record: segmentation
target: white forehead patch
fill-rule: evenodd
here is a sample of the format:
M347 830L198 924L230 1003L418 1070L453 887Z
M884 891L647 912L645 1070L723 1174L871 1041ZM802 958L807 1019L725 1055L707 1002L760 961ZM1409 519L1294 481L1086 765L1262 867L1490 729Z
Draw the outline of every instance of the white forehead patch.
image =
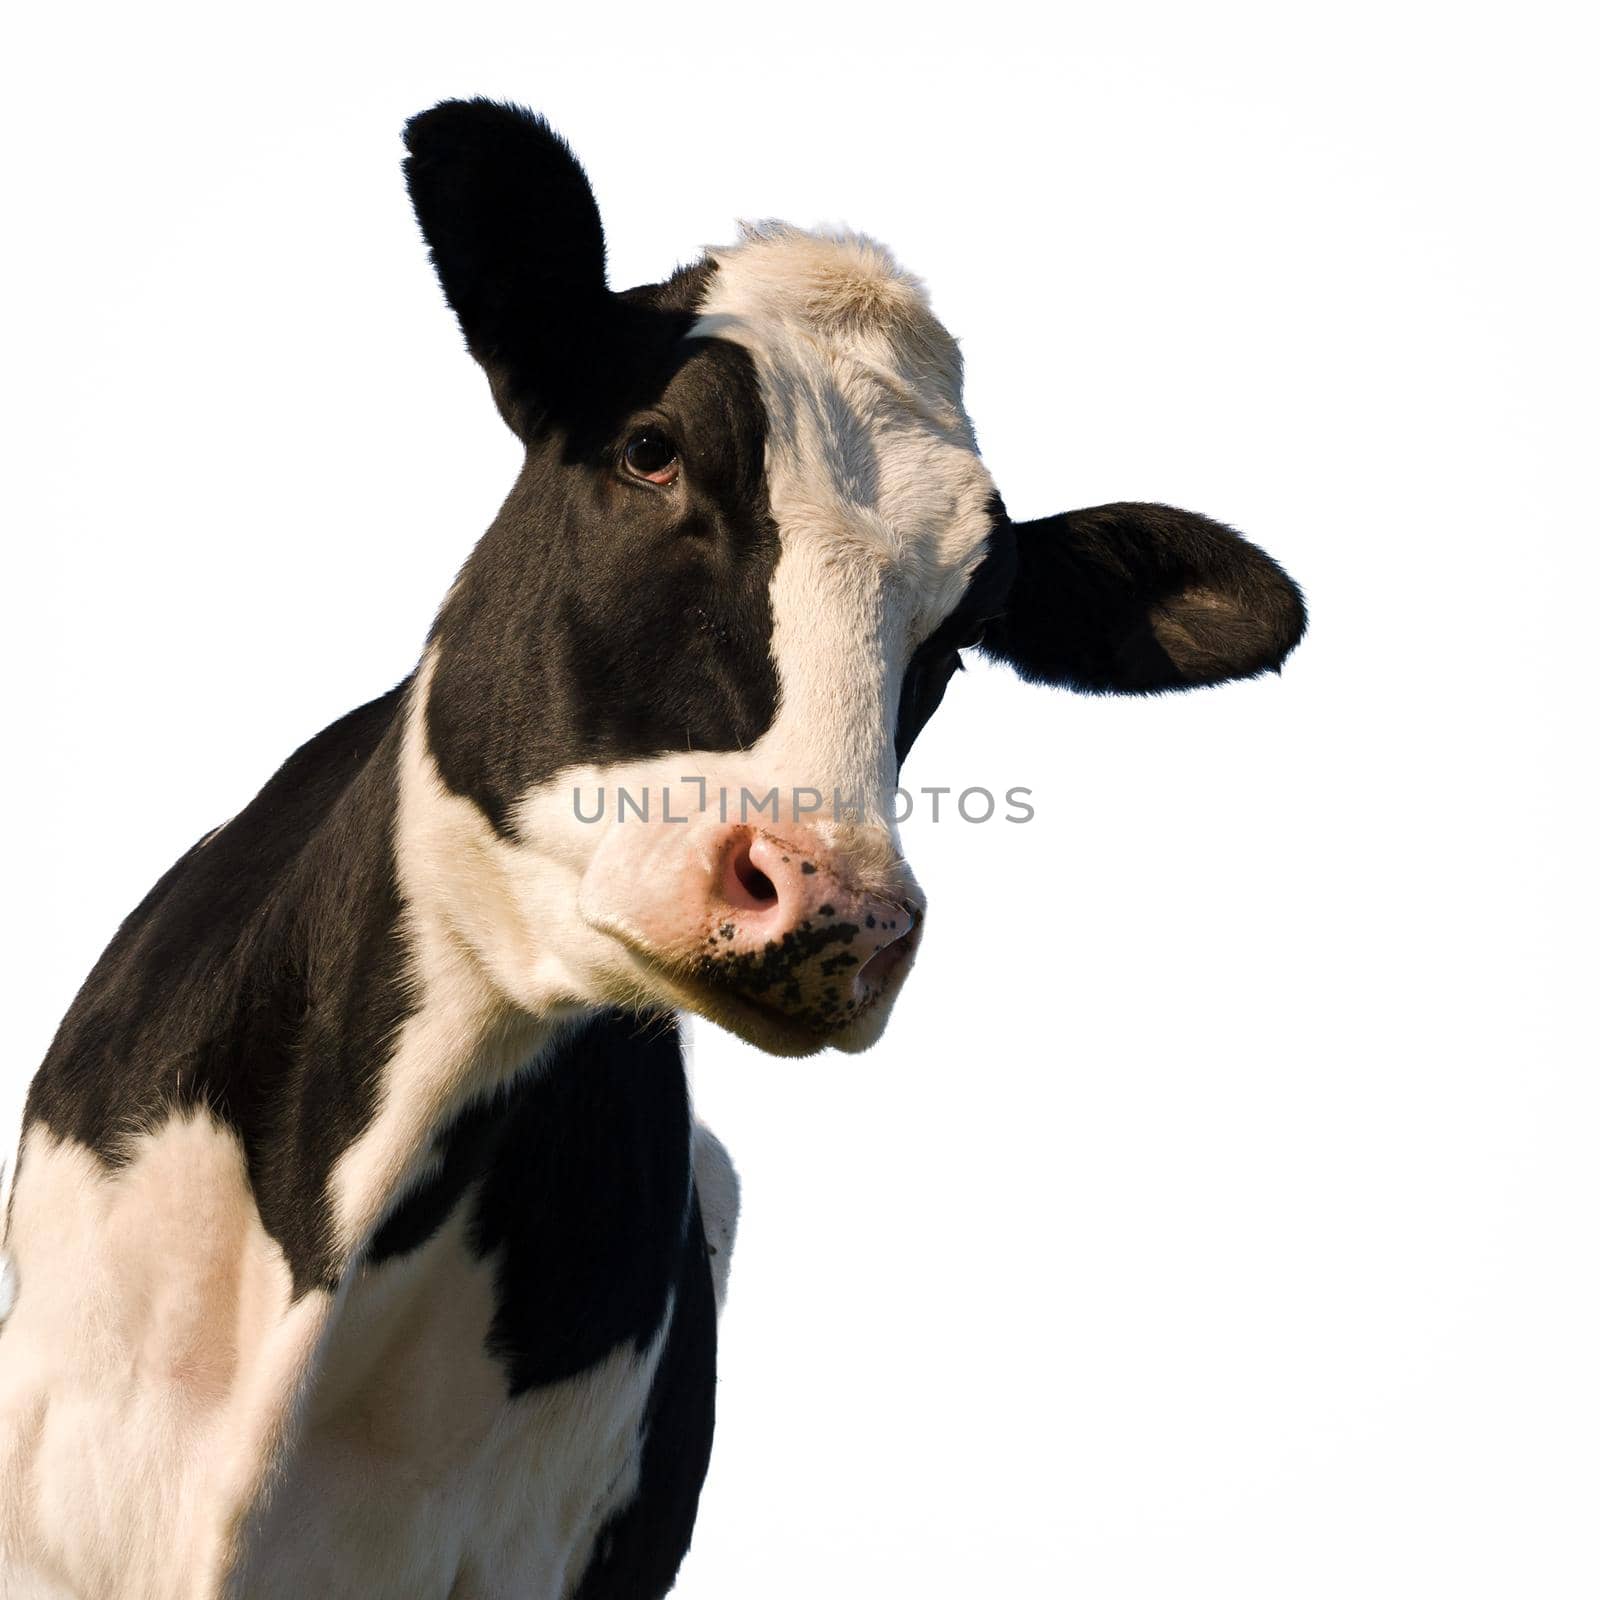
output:
M786 549L804 539L829 548L834 559L854 549L879 568L914 636L925 636L953 608L983 552L989 530L992 483L978 456L973 431L962 405L962 367L957 343L933 314L921 281L899 267L884 247L858 234L806 232L777 222L745 227L739 244L708 252L716 265L694 334L723 338L747 348L755 363L768 415L768 492Z
M862 799L874 823L895 837L886 803L897 777L894 738L902 681L911 653L957 605L986 549L992 486L961 403L961 362L956 343L934 316L920 282L899 268L884 248L858 235L809 233L777 223L745 228L740 244L708 253L715 264L694 334L736 342L752 357L767 417L766 481L781 548L771 583L772 655L780 682L779 716L750 755L779 780Z

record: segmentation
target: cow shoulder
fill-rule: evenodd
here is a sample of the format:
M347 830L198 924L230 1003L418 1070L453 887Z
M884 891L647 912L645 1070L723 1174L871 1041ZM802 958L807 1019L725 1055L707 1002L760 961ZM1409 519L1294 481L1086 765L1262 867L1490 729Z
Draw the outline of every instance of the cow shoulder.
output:
M30 1086L23 1122L83 1147L110 1171L122 1167L146 1131L199 1113L237 1137L261 1223L288 1260L296 1294L335 1287L341 1265L321 1195L341 1154L373 1118L376 1090L370 1063L382 1059L409 1006L399 891L384 821L393 813L395 751L406 684L328 726L291 756L238 817L209 834L174 865L123 923L75 998Z

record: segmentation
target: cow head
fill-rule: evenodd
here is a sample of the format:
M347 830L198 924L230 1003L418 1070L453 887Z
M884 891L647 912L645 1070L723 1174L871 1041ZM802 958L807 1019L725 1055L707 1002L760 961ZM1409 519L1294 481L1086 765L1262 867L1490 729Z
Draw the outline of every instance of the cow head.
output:
M583 170L545 122L518 109L477 101L440 104L408 125L406 178L446 296L526 457L514 490L442 606L414 695L400 818L412 899L428 895L503 993L528 1011L602 1004L694 1008L774 1052L863 1047L876 1037L911 960L924 908L887 807L902 759L939 702L963 648L976 647L1039 683L1134 694L1221 682L1278 666L1304 628L1298 590L1269 558L1220 524L1172 508L1124 503L1020 524L1006 517L962 406L961 356L916 281L871 240L763 225L661 284L618 293L607 287L601 222Z

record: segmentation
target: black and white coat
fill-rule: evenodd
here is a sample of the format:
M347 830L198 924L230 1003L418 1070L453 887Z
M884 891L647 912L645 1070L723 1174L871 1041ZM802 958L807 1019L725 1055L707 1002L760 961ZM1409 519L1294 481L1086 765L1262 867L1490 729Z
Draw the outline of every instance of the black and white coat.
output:
M662 284L618 294L606 288L601 223L581 168L541 120L511 107L455 101L409 125L407 179L444 291L527 458L508 500L448 594L415 673L306 743L239 815L195 844L130 915L79 993L30 1089L5 1239L12 1307L0 1335L0 1591L7 1596L657 1596L669 1590L688 1544L712 1441L717 1317L733 1241L738 1189L726 1152L693 1117L673 1016L691 1009L776 1052L863 1048L877 1037L907 971L923 906L882 799L968 645L1013 664L1025 679L1097 692L1147 692L1220 682L1279 666L1305 625L1298 591L1267 557L1219 524L1174 509L1128 503L1018 524L1004 512L962 408L960 357L918 285L870 240L764 225ZM580 820L571 797L623 789L665 796L685 824ZM744 790L785 798L749 828L713 814L705 795ZM862 801L846 821L801 812L800 788Z

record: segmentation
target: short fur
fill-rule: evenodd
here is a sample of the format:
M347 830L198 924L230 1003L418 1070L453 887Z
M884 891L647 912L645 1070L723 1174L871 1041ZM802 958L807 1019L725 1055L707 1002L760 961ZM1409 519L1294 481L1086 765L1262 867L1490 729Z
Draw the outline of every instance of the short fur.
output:
M7 1596L535 1596L545 1600L637 1600L666 1593L688 1545L714 1430L716 1314L726 1290L739 1187L725 1150L693 1117L673 1012L693 1008L770 1050L863 1049L879 1034L902 974L840 1014L757 1005L699 934L676 946L675 894L706 867L712 823L586 826L570 805L575 786L651 788L682 811L697 786L833 788L863 804L858 821L803 824L842 885L912 914L921 906L882 798L967 647L976 644L1031 679L1094 691L1137 692L1218 682L1280 665L1305 625L1299 591L1268 558L1218 523L1167 508L1124 504L1014 525L980 460L962 400L960 355L918 282L869 239L764 224L658 285L610 290L598 207L573 154L540 118L516 108L471 100L440 105L407 125L406 180L446 298L526 456L512 494L447 595L414 674L305 744L244 810L189 851L131 913L76 998L30 1088L0 1278L0 1569ZM644 428L671 441L681 473L671 485L629 476L628 448ZM774 837L803 827L794 803Z

